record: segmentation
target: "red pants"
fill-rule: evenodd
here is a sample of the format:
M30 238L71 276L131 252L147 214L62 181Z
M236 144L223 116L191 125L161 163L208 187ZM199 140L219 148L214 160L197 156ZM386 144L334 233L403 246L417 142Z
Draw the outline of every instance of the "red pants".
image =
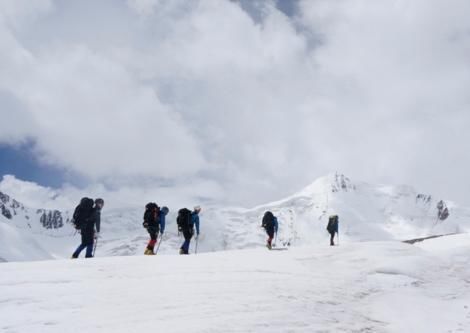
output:
M271 236L267 239L267 242L271 247L272 243L273 237Z
M153 251L155 245L157 241L153 239L151 239L148 244L147 247L149 249Z

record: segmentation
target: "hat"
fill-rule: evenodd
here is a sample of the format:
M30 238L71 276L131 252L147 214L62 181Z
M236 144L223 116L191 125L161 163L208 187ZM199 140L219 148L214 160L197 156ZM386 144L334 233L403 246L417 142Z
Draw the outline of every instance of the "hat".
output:
M201 206L197 205L194 207L195 212L196 211L200 211L201 210Z

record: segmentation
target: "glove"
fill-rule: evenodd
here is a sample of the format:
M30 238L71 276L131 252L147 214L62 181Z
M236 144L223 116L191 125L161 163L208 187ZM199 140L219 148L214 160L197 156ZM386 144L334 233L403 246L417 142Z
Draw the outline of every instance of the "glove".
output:
M95 239L99 239L100 238L100 234L101 233L97 232L95 234Z

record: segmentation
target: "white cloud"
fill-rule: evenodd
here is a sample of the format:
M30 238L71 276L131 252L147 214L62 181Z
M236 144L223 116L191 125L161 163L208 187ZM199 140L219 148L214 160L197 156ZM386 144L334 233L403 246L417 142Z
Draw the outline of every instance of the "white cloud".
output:
M0 124L0 142L12 143L31 138L36 142L36 153L41 160L88 177L91 181L126 188L147 186L163 180L172 184L197 183L215 184L199 188L199 195L248 204L277 198L300 188L316 177L332 170L339 170L364 180L415 184L418 188L461 199L468 195L467 184L462 184L470 159L463 154L470 136L465 128L469 121L470 39L469 6L466 1L375 1L300 1L295 17L288 17L269 1L255 4L262 14L255 20L234 1L184 1L130 0L125 3L87 1L71 4L45 2L30 14L24 14L24 5L2 7L0 37L0 117L22 125Z
M180 208L185 207L191 208L197 204L207 206L215 203L213 199L222 195L223 190L216 182L199 180L156 187L151 184L144 184L138 187L125 185L114 188L110 188L100 183L96 183L83 188L78 188L69 184L65 184L61 187L55 189L39 185L35 182L23 181L12 175L4 175L0 183L0 191L9 195L14 199L31 208L73 210L79 202L82 197L103 198L107 209L140 207L143 209L147 202L156 202L161 206L168 206L172 211L176 211ZM203 192L208 196L201 196Z

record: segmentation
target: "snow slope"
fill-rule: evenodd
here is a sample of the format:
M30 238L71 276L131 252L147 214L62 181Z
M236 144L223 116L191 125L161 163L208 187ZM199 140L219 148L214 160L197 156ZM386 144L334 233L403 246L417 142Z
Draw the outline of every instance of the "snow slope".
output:
M352 243L334 247L323 245L292 248L287 251L269 251L262 249L217 252L186 256L171 255L163 256L115 257L2 264L0 278L0 332L22 332L193 332L436 332L470 332L470 238L467 234L426 241L420 247L393 241ZM455 255L453 248L457 242L461 256Z
M333 174L320 178L304 189L283 200L248 209L240 208L204 207L201 216L201 235L197 249L201 252L255 248L263 246L266 237L264 232L259 226L265 210L272 210L279 218L280 228L277 243L304 246L325 243L328 237L325 228L329 214L336 213L340 218L340 242L348 243L361 241L382 240L402 240L439 234L461 233L470 231L470 209L460 207L449 201L443 202L450 212L450 216L442 220L438 218L438 203L442 200L417 192L409 186L373 185L362 182L354 182L345 176L338 174ZM58 258L69 258L73 250L80 242L80 236L76 234L68 221L68 217L73 207L68 211L61 212L63 223L48 223L47 226L58 226L46 230L38 218L34 221L22 210L10 220L0 214L0 226L4 229L8 225L8 232L17 238L6 243L0 243L0 257L7 261ZM126 207L111 210L104 208L102 215L102 237L99 242L97 256L141 255L148 240L148 235L142 227L143 203L142 207ZM167 219L167 227L165 236L159 254L172 254L177 251L182 241L176 230L176 211L181 207L170 207L171 211ZM156 199L160 205L165 205L165 201ZM53 219L49 222L59 222Z

